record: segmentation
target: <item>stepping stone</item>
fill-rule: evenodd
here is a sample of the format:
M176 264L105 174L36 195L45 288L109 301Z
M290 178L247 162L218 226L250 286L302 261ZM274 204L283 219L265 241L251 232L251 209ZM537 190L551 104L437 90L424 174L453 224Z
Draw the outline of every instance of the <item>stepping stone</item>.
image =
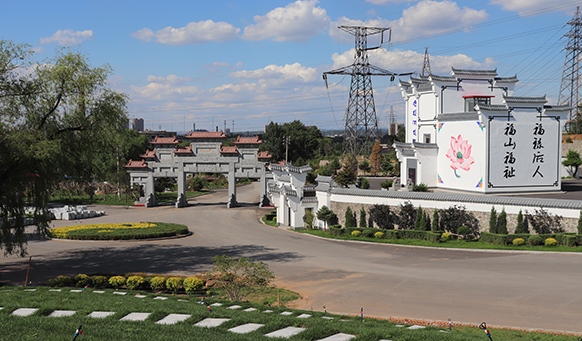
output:
M335 318L327 316L324 316L321 318L329 320L333 320Z
M129 313L129 314L120 319L122 321L143 321L152 313Z
M181 302L188 302L188 300L179 299L176 301Z
M285 311L283 312L279 315L288 316L293 314L293 313L289 311Z
M274 337L289 338L307 329L306 328L294 327L290 327L292 326L281 329L280 329L264 335L264 336L269 337Z
M4 309L4 307L0 307L0 310Z
M22 291L29 292L33 292L37 290L35 289L25 289Z
M74 315L77 312L75 311L68 311L56 310L47 316L50 317L65 317Z
M169 298L165 297L161 297L160 296L153 298L156 300L166 300Z
M231 320L228 318L207 318L203 320L198 322L199 323L194 324L194 326L199 327L203 327L210 328L217 327L219 326L225 322Z
M228 331L240 334L244 334L252 332L264 326L263 324L249 323L247 324L242 325L229 329Z
M221 306L224 304L220 303L216 302L218 303L214 303L209 306Z
M312 316L309 314L302 314L296 317L299 318L308 318Z
M80 289L73 289L71 290L69 291L71 292L76 293L80 293L84 290Z
M168 315L162 319L156 322L156 324L161 324L170 325L175 324L179 322L182 322L192 316L188 314L170 314Z
M337 333L339 334L332 335L328 337L322 339L316 340L319 341L346 341L352 339L356 337L355 335L346 334L342 333Z
M60 292L63 290L59 289L49 289L49 292Z
M88 315L88 317L95 318L104 318L115 314L115 312L114 312L95 311Z
M226 309L236 309L243 308L239 305L232 305L234 306L230 306Z
M272 310L267 310L263 311L263 313L271 313L274 311Z
M405 325L395 325L395 327L400 327L398 328L402 327L405 327Z
M39 309L35 308L19 308L12 312L12 315L24 317L31 315L37 311Z
M258 310L255 308L250 307L252 308L248 308L242 311L246 312L250 312Z
M98 294L102 294L106 292L104 291L95 290L91 292Z
M420 329L424 329L427 327L418 325L412 325L412 326L407 328L407 329L412 330Z
M138 298L146 298L147 296L146 295L142 295L136 294L135 297Z
M121 295L125 295L128 293L126 292L119 292L115 291L115 292L112 293L114 294Z

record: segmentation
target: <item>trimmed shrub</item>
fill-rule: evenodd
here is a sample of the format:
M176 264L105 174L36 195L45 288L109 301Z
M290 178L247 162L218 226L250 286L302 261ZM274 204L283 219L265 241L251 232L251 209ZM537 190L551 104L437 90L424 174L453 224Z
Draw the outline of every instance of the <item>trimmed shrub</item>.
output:
M79 274L74 277L76 284L74 284L78 287L83 287L91 285L92 283L90 276L89 276L85 274Z
M478 236L479 234L478 220L475 217L473 213L466 211L464 206L454 205L444 210L440 210L439 212L441 229L445 231L453 234L457 233L458 229L463 225L467 227L471 230L473 236Z
M415 192L427 192L428 190L428 185L424 183L421 183L417 185L413 185L412 191Z
M556 239L552 238L547 238L544 243L545 246L556 246L558 245L558 241Z
M494 207L492 207L490 215L489 224L489 233L496 234L497 234L497 225L498 227L497 221L498 223L497 215L496 211Z
M517 234L524 234L528 233L525 223L523 215L521 210L520 210L517 217L517 224L515 232Z
M400 230L386 230L385 232L384 230L386 239L399 239L400 237Z
M109 279L109 284L115 288L117 289L123 286L126 282L126 278L122 276L114 276Z
M54 284L55 286L64 287L69 286L73 284L73 280L71 277L62 275L60 276L59 276L54 280Z
M507 225L507 215L504 209L503 209L501 213L499 214L498 221L497 233L500 234L508 234Z
M421 207L422 206L419 206L416 213L416 216L414 228L416 230L423 230L425 229L421 229L421 221L424 216L424 213Z
M375 238L380 239L384 238L384 235L386 235L382 232L376 232L374 235Z
M351 236L355 237L359 237L362 233L359 230L355 230L351 232Z
M509 239L508 235L495 234L487 232L481 232L480 239L482 241L487 243L491 243L497 245L508 245L508 239Z
M398 217L398 228L401 230L409 230L414 229L416 220L417 210L414 209L414 207L410 201L408 201L400 205L400 211Z
M394 221L398 220L393 212L391 212L390 206L386 205L377 205L372 206L369 211L369 219L372 220L372 223L368 222L368 227L370 228L374 227L374 221L380 229L394 229Z
M166 281L166 279L165 277L157 276L155 277L153 277L150 281L150 285L154 291L159 290L164 290Z
M183 283L185 290L187 294L192 294L196 291L201 290L204 284L203 280L197 277L193 276L186 278Z
M176 292L183 286L183 281L185 280L181 277L171 277L166 280L166 284L167 288L175 293Z
M441 234L440 239L443 242L445 242L449 240L451 236L451 234L446 232Z
M462 235L466 240L467 236L471 234L471 230L468 227L464 226L460 226L458 230L458 234Z
M512 242L513 245L516 246L520 246L525 244L525 240L522 238L515 238Z
M366 212L363 206L360 211L359 226L359 227L364 228L369 227L367 226L366 217Z
M347 227L357 227L356 222L355 216L350 207L351 206L348 206L345 212L345 221L344 226Z
M362 232L362 236L368 238L374 238L374 236L377 231L377 230L369 228L368 229L364 229Z
M577 239L578 239L576 235L566 235L563 240L562 243L564 245L572 247L578 246L576 245L578 244Z
M581 209L580 214L577 227L578 234L582 234L582 211Z
M438 210L436 209L434 209L433 213L433 217L431 225L431 230L434 232L438 231L440 227L439 224L439 217Z
M526 211L527 220L531 226L534 231L538 234L547 234L564 232L564 230L561 226L562 216L552 214L548 212L542 208L538 209L535 209L535 214L530 214Z
M102 276L98 275L92 277L93 286L99 288L107 287L109 284L108 279L106 276Z
M127 279L126 284L126 285L129 290L133 290L137 289L142 285L146 283L143 277L141 276L131 276Z
M528 238L528 243L533 246L536 246L541 245L544 243L542 238L538 235L533 235Z
M331 235L337 237L337 236L341 236L343 233L343 229L342 231L341 225L333 225L329 227L329 231Z

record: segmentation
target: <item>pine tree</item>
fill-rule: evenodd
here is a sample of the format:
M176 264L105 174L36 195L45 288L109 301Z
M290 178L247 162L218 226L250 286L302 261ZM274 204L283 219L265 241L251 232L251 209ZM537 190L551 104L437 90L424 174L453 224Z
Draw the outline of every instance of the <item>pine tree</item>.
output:
M521 234L525 233L524 218L521 210L520 210L517 217L517 224L515 232L517 234Z
M508 234L507 225L507 215L503 207L502 211L499 216L498 221L497 233L500 234Z
M373 218L374 217L370 216L368 218L368 224L367 224L369 228L374 228L374 223Z
M433 217L432 222L431 229L434 233L434 231L439 231L439 218L438 211L436 208L433 213Z
M363 206L360 211L359 227L363 227L364 228L368 227L366 222L366 212Z
M582 209L580 212L580 216L578 222L577 228L578 232L578 234L582 234Z
M345 226L346 228L351 227L356 227L356 221L354 215L354 214L349 206L348 206L345 213Z
M380 140L377 140L372 149L372 152L370 158L370 169L372 174L375 175L379 173L382 168L382 156L381 151Z
M415 230L421 230L421 221L423 216L424 216L422 208L419 206L417 210L416 217L415 226Z
M419 225L419 230L423 231L427 231L428 229L427 217L426 213L422 212L421 213L421 217Z
M489 227L489 232L492 233L496 234L497 232L497 215L496 211L494 207L492 207L490 216Z

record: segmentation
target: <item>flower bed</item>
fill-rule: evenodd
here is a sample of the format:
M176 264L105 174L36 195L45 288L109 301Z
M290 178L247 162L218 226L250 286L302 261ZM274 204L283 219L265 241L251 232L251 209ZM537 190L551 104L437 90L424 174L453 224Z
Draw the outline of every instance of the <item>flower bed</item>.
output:
M87 240L122 240L143 239L169 237L173 236L189 234L188 226L178 224L166 223L142 222L138 223L97 224L66 226L49 230L49 235L51 238L62 239Z

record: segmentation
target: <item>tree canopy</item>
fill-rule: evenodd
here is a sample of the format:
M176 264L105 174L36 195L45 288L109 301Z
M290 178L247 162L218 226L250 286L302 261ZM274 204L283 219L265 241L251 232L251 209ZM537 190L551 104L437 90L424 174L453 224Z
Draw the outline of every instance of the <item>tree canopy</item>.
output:
M294 164L306 163L314 157L320 148L326 149L328 144L323 137L322 132L315 126L306 126L298 120L281 125L271 122L263 136L265 142L261 146L261 150L268 150L273 157L273 161L279 161L285 159L286 151L285 138L289 137L288 157L290 162Z
M26 212L32 215L37 234L46 235L49 221L47 206L52 191L57 182L66 178L79 182L85 182L105 176L104 155L119 146L119 140L126 132L124 125L128 120L126 109L127 97L108 88L107 79L112 73L110 66L92 67L84 56L65 49L57 51L55 58L37 64L33 60L33 53L28 45L0 40L0 246L6 254L18 253L22 255L26 254L25 217ZM114 153L113 160L119 160Z

